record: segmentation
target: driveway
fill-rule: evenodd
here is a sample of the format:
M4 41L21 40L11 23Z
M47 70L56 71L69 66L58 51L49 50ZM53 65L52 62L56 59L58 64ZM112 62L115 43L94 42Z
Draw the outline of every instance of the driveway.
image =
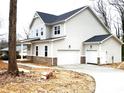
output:
M69 70L76 71L82 73L86 73L94 77L96 81L96 92L94 93L124 93L124 71L122 70L112 68L104 67L93 65L83 64L79 64L81 65L64 65L59 67L67 70Z

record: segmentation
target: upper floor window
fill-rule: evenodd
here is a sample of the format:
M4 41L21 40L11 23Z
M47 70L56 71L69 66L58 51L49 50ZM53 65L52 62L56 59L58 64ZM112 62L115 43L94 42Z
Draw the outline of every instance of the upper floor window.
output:
M41 31L41 37L43 35L43 31Z
M41 37L43 34L43 28L41 28Z
M55 35L60 34L60 26L55 26L54 29L54 33Z
M38 36L38 28L36 31L36 36Z
M43 28L41 26L41 31L43 31Z

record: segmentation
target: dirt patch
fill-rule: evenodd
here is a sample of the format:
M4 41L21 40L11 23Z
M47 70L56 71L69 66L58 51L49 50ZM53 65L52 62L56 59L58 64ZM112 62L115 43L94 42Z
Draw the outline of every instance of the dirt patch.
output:
M115 68L116 68L122 63L112 63L110 64L101 64L100 66L110 67Z
M0 70L1 71L0 74L0 93L45 93L46 90L46 93L94 93L95 87L95 80L90 76L86 74L81 74L76 72L70 71L65 71L56 69L48 68L40 69L36 69L30 68L30 73L26 73L17 77L13 77L10 75L8 75L3 73L2 74L3 70ZM51 79L45 80L41 79L41 72L50 69L54 70L52 77L49 78ZM26 67L25 68L26 70Z
M124 70L124 62L120 62L122 63L117 63L105 64L99 66L101 66L110 67L118 69L120 69Z
M0 70L4 70L8 68L6 67L9 66L1 61L3 60L0 60Z

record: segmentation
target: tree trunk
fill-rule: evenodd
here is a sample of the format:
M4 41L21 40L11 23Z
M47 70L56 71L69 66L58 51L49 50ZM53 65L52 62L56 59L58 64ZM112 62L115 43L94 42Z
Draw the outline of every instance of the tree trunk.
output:
M16 61L16 22L17 8L17 0L10 0L10 4L9 19L9 56L8 71L10 73L17 73L18 71L18 69Z

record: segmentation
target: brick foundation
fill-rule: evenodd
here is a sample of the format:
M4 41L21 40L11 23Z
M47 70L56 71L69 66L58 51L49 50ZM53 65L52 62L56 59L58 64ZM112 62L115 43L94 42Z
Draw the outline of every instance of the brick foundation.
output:
M86 57L85 56L81 56L80 62L81 64L85 64L86 62Z
M57 66L57 58L45 57L31 56L26 57L31 60L33 63L37 63L49 66Z
M100 62L100 57L97 57L97 63L99 66Z

